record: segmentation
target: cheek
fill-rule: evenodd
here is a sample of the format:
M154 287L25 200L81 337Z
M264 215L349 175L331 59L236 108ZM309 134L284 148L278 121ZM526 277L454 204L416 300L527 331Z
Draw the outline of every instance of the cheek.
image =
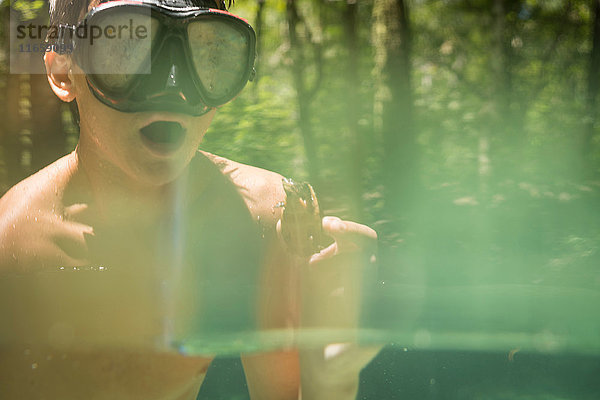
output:
M125 120L123 114L104 105L91 93L84 75L76 75L75 80L77 91L77 100L80 111L81 122L89 127L95 127L94 131L99 132L104 132L108 131L112 133L112 129L122 129L130 125Z
M81 140L85 136L85 140L95 144L92 146L102 153L103 157L115 164L124 166L131 157L131 149L135 149L138 147L134 139L134 135L126 130L132 126L129 116L112 109L106 106L96 99L87 86L87 83L84 76L80 75L75 81L77 85L77 99L80 115L80 130Z
M190 125L191 132L190 137L193 142L198 146L202 140L216 113L216 109L213 109L208 113L200 117L194 118Z

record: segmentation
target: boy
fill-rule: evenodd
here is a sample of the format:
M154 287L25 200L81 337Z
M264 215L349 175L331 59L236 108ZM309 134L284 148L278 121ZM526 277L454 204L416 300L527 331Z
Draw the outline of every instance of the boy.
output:
M76 37L73 55L47 52L45 58L48 80L55 94L64 102L76 101L80 118L80 137L76 150L13 187L0 201L0 312L4 327L0 331L0 389L3 399L194 399L213 356L185 356L164 350L159 340L204 329L208 332L226 332L258 325L259 329L284 329L294 327L352 328L356 325L363 261L373 255L377 234L366 226L332 217L323 217L322 228L335 242L320 252L302 260L292 255L280 236L282 208L276 206L286 200L280 175L197 150L218 106L232 99L251 76L254 33L240 18L207 8L226 9L223 2L182 0L78 3L58 0L51 7L51 25L98 26L107 38L91 43ZM241 356L252 399L297 399L301 390L303 399L353 399L358 385L358 373L374 352L347 345L337 347L337 357L344 357L344 369L331 371L322 351L287 350ZM137 15L151 16L151 52L137 42L114 39L116 32L108 22L122 19L139 22ZM126 69L143 68L143 63L151 63L151 73L135 75ZM63 44L74 35L64 29L56 40Z

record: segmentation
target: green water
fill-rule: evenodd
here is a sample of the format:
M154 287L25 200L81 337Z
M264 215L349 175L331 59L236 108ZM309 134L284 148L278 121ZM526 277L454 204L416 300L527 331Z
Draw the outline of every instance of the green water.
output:
M600 212L596 185L578 192L575 184L565 187L573 196L567 200L536 197L513 182L513 189L505 191L505 200L497 205L493 200L475 205L456 205L450 194L424 197L405 222L397 245L384 247L377 276L365 282L360 327L357 333L322 329L300 331L286 338L284 332L272 332L262 339L271 344L291 341L303 347L343 340L354 333L363 345L388 344L362 372L358 400L422 399L475 400L591 400L600 398ZM221 358L210 369L198 399L248 399L238 358ZM254 340L241 341L248 346Z
M563 400L600 399L600 319L597 314L600 292L589 289L524 285L506 285L435 287L390 285L378 294L380 305L387 306L387 312L364 317L364 324L379 324L379 329L361 329L357 334L363 344L390 342L362 371L358 399L414 399ZM211 367L198 399L248 399L239 358L218 358ZM296 344L307 346L330 341L342 340L347 332L322 329L295 333ZM269 341L282 343L283 332L272 332Z

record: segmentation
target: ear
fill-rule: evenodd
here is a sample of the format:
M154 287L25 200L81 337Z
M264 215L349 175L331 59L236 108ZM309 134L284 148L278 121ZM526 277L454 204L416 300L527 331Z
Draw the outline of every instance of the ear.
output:
M53 91L62 101L69 102L75 99L76 95L73 82L70 75L70 71L71 61L69 56L65 55L60 55L53 51L47 51L44 56L44 60L49 83Z

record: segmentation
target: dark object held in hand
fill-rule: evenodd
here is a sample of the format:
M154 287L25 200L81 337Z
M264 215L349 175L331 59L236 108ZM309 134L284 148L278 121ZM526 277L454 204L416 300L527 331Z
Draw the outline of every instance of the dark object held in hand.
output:
M286 196L285 202L281 205L284 209L281 221L281 233L291 252L298 256L304 257L308 257L320 251L321 247L322 231L321 213L315 193L311 185L305 182L297 183L290 179L283 179L282 181Z

